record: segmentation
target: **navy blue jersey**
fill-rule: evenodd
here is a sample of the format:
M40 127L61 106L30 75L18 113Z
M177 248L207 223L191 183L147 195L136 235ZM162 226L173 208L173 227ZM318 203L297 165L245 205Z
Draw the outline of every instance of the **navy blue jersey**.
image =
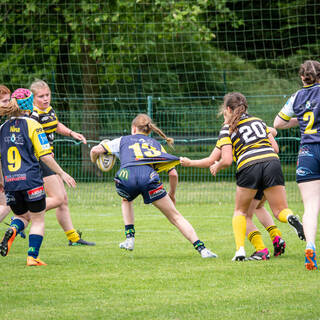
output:
M107 152L114 154L118 156L120 160L121 168L126 168L131 166L144 165L148 164L153 165L155 169L159 172L165 170L167 171L171 169L176 165L180 163L179 158L170 154L168 154L158 141L146 135L142 134L135 134L133 135L123 136L120 138L114 140L101 143Z
M38 160L41 156L46 155L51 153L50 146L45 133L42 127L39 123L32 119L24 117L17 117L6 121L0 128L0 145L1 163L4 180L4 185L5 191L11 191L28 190L42 185L43 181L41 176L39 162Z
M320 143L320 84L315 84L304 87L293 95L291 97L284 106L279 113L278 116L285 121L289 121L291 117L296 116L299 122L301 137L301 144Z

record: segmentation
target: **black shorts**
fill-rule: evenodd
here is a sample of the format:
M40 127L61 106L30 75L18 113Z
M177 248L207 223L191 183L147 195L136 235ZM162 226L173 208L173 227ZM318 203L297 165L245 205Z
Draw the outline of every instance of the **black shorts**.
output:
M280 160L272 160L270 161L258 163L245 168L236 174L237 186L246 188L251 189L256 189L262 192L267 188L279 185L284 185L284 179L281 167Z
M46 202L45 197L46 199L44 188L45 187L42 186L28 190L13 191L9 191L5 192L6 200L7 204L16 215L20 215L24 214L29 211L37 213L43 211L46 207Z
M42 175L43 178L46 177L57 174L49 168L42 160L41 162L41 157L39 162Z

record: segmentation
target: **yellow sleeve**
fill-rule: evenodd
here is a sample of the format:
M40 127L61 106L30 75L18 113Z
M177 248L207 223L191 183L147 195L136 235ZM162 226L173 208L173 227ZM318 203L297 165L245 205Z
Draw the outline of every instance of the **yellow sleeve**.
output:
M228 136L229 137L225 137L218 139L218 140L215 147L218 147L216 148L220 149L225 145L232 145L232 143L230 137Z
M30 140L31 140L34 147L35 154L38 159L42 156L49 154L51 154L51 150L49 142L42 126L36 120L30 119L26 119L28 127L28 132Z

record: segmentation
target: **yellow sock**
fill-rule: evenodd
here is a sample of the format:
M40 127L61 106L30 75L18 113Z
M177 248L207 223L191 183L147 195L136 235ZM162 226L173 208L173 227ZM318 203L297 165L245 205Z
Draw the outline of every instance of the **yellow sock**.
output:
M74 229L72 229L68 231L65 231L65 233L69 241L70 240L72 242L77 242L80 238L80 237L76 230Z
M286 223L288 222L288 216L293 215L293 211L292 213L291 209L287 208L285 209L284 209L280 212L278 216L278 220L281 222Z
M244 247L245 240L246 226L246 220L245 216L240 215L238 216L234 216L232 220L233 229L236 245L236 250L239 250L240 247Z
M248 234L248 238L251 243L255 248L256 251L258 251L262 250L266 248L263 241L261 234L258 230L251 232Z
M280 237L282 236L281 231L275 226L277 225L272 225L266 228L266 229L269 233L271 240L273 241L277 235L278 236Z

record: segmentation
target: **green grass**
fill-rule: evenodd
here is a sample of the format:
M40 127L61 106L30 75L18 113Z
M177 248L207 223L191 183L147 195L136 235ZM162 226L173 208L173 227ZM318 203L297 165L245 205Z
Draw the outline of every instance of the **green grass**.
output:
M153 206L146 206L140 203L135 206L136 224L136 249L132 252L124 252L118 248L118 243L124 239L124 235L119 200L112 203L107 196L104 204L80 206L74 201L70 204L74 225L84 231L84 238L97 243L96 247L68 247L66 239L55 218L54 212L48 212L46 216L46 233L40 256L49 265L45 267L26 267L27 240L17 237L8 256L1 259L0 294L1 301L0 318L13 320L42 319L213 319L320 319L319 297L320 277L319 271L310 272L304 269L304 244L286 224L278 224L287 243L287 249L285 255L266 262L231 262L235 250L231 224L233 202L205 204L178 204L178 208L193 225L199 236L207 246L219 255L218 259L204 260L182 236ZM264 241L271 250L272 245L267 233L263 231ZM302 212L302 203L294 203L292 207L296 212ZM246 249L248 254L252 253L253 249L247 240ZM1 235L6 229L5 224L0 224Z

